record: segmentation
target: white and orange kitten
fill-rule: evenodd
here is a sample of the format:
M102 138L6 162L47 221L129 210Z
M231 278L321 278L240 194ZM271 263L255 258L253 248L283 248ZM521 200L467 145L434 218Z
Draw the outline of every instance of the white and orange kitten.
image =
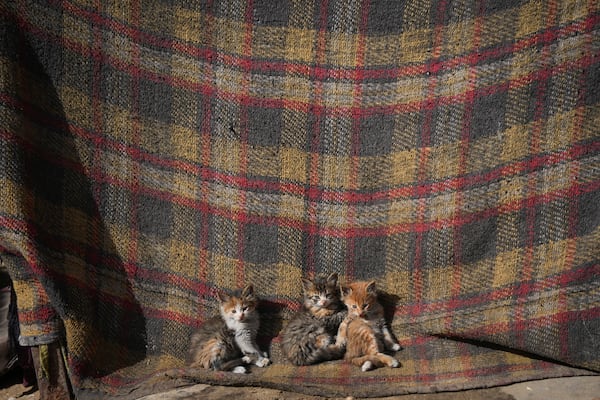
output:
M260 367L266 367L270 362L269 358L260 351L256 343L256 338L259 326L259 315L256 309L258 302L252 285L247 285L239 296L219 295L220 303L220 315L212 318L207 321L192 335L189 353L190 366L241 373L247 372L243 364L254 364Z

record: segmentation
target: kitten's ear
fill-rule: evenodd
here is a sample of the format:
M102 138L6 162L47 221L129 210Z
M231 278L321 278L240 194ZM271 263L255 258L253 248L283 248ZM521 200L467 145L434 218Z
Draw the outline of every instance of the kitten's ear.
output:
M327 278L327 284L330 286L337 286L338 279L338 275L335 271L334 273L331 273Z
M308 291L314 290L315 287L313 282L305 278L302 278L302 285L305 292L310 292Z
M341 291L343 297L347 297L348 296L351 294L352 290L349 286L345 286L341 285L340 287Z
M241 295L243 297L254 297L254 289L252 284L247 284L243 289Z
M367 284L366 289L367 293L372 294L376 294L376 283L375 281L371 281Z
M220 301L220 302L224 303L230 300L231 296L223 292L219 292L218 291L217 296Z

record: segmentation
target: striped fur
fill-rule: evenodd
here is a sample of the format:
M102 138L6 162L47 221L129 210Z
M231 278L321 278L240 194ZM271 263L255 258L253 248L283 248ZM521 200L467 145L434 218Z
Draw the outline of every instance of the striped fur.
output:
M296 313L281 333L282 343L282 349L287 359L295 366L308 365L341 358L344 350L334 345L334 338L340 323L346 315L341 302L338 284L338 273L333 273L326 277L318 277L313 281L306 279L302 279L304 301L302 309Z
M384 351L398 351L400 347L386 324L383 308L378 301L375 282L354 282L342 288L342 299L348 310L348 315L340 325L335 345L346 349L344 358L365 371L375 368L385 366L396 368L401 364L394 358L384 353Z
M262 354L255 342L259 324L259 315L256 309L258 301L254 293L252 284L244 288L239 296L220 295L220 315L205 322L191 337L189 353L189 362L192 367L197 367L241 373L247 372L243 365L252 363L260 367L267 366L271 361Z

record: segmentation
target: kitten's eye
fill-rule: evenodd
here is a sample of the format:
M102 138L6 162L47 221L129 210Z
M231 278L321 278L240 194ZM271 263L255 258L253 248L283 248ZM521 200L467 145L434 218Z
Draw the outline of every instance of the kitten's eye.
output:
M356 309L357 307L356 303L355 305L354 303L352 306L353 309Z
M244 307L243 306L242 311L247 311L248 309L247 305L246 307Z
M329 293L327 295L326 293L326 298L330 299L334 297L333 294Z
M363 307L363 309L368 309L369 308L369 304L364 304Z

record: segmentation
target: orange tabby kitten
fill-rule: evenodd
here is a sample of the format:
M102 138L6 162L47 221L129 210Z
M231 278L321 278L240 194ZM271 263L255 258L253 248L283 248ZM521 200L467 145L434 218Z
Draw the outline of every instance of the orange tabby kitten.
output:
M375 281L370 282L354 282L342 288L342 299L348 310L348 315L340 325L336 341L337 346L346 348L345 359L350 361L355 365L361 367L362 371L366 371L379 367L385 366L396 368L401 364L394 358L382 352L386 350L397 351L401 346L396 342L385 321L383 308L377 299Z

